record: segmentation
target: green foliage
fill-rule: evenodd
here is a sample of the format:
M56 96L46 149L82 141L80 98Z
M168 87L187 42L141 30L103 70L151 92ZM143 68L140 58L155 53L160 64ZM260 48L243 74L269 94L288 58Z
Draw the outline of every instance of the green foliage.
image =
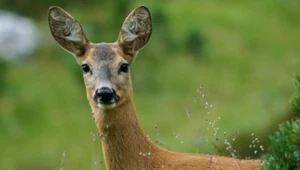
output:
M300 114L300 76L296 74L294 74L294 78L293 79L296 90L296 91L293 97L290 101L290 104L292 108L295 112Z
M280 125L279 130L275 134L275 135L270 137L271 143L271 147L269 148L269 152L266 156L266 160L265 169L268 170L281 170L300 169L300 119L298 118L295 120L289 121ZM300 75L294 74L293 81L295 85L296 91L293 97L290 101L290 104L292 108L296 113L300 113Z
M191 55L195 56L199 56L203 55L205 51L204 47L206 39L205 40L204 34L203 36L199 30L193 30L195 31L190 31L187 36L186 41L186 49Z
M61 6L74 16L82 25L89 39L93 42L107 42L116 41L122 22L129 11L138 5L144 4L149 7L153 15L153 33L148 45L140 53L131 68L135 104L141 124L146 133L154 135L156 131L160 134L158 141L175 151L196 153L195 139L201 135L212 139L199 145L199 153L208 153L219 154L211 143L214 138L214 133L205 119L201 119L201 114L211 121L221 115L221 120L216 124L220 130L219 140L214 142L218 146L222 147L225 136L222 131L241 134L260 133L260 145L268 146L263 141L269 141L267 128L286 113L286 103L293 92L288 75L296 69L295 63L298 59L300 39L296 38L300 33L300 11L296 1L255 1L251 0L239 1L158 1L130 1L129 6L122 0L115 1L93 0L50 0L0 0L0 8L12 10L35 19L43 34L40 48L28 61L7 65L1 69L0 84L3 78L6 85L0 87L0 91L5 91L0 98L0 170L59 169L62 153L66 151L65 170L94 169L106 169L99 161L103 161L101 154L101 141L93 141L90 132L96 132L96 128L92 120L91 111L87 101L80 67L71 55L59 48L51 36L47 21L47 11L50 5ZM208 42L204 41L204 48L210 56L201 58L201 62L194 58L184 45L191 36L191 30L200 32L200 38L204 37ZM200 97L194 102L195 91L201 84L205 84L205 92L210 94L204 99L215 106L210 114L206 114L206 110L200 103ZM243 142L241 138L236 138L237 145L244 146L236 152L254 151L248 147L251 140ZM179 132L185 142L181 143L174 137L173 132ZM191 118L187 119L185 108L190 110ZM159 129L153 130L153 124L159 125Z
M174 35L171 34L170 29L170 21L163 6L159 5L157 5L151 10L152 14L153 26L153 32L151 36L152 36L152 41L156 41L158 42L156 47L154 48L158 49L162 49L164 52L169 53L176 52L179 50L181 50L181 48L176 48L176 43L174 40Z
M300 119L297 119L290 122L289 121L281 124L279 128L279 131L275 133L275 135L270 137L271 142L271 146L267 155L266 156L266 160L265 169L268 170L289 170L296 169L300 168Z

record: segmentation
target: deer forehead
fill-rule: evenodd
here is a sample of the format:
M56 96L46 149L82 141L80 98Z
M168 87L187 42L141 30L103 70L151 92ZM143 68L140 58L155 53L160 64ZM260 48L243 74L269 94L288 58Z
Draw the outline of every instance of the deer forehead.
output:
M91 47L86 54L85 61L86 61L94 67L99 67L104 64L106 65L113 66L119 65L120 63L125 62L125 60L122 51L116 44L112 43L98 43L100 44L96 44Z

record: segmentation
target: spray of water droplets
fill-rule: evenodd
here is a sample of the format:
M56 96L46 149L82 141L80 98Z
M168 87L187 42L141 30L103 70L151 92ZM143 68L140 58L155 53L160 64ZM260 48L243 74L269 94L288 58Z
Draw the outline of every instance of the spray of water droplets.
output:
M196 153L199 153L200 147L207 148L207 145L209 145L211 149L223 154L222 150L218 147L224 147L228 153L233 158L231 163L235 163L235 159L238 158L237 151L232 147L232 143L237 141L237 132L232 133L227 131L220 131L218 124L221 120L221 116L217 115L217 116L213 114L213 110L215 107L215 105L208 101L206 97L210 94L204 90L204 86L202 85L197 89L197 93L192 99L193 103L196 107L201 106L201 110L194 110L190 108L185 108L185 115L188 121L194 121L197 117L201 121L205 122L200 125L205 127L199 127L199 132L197 132L197 136L195 139L196 149ZM256 154L260 151L264 151L263 145L258 145L259 141L258 138L254 138L251 144L250 143L251 148L254 148L253 153ZM157 139L160 135L160 133L157 133L158 126L156 123L154 126L154 130L147 135L148 139L151 140L151 137L156 138L155 143L159 144ZM178 141L183 145L183 135L176 130L173 134L174 139ZM217 161L212 156L208 156L209 160L211 163L211 169L215 165ZM147 152L140 152L140 155L144 157L151 156L151 153L149 156ZM203 136L206 132L203 131L208 131L213 133L213 136ZM165 168L165 160L162 160L162 164L161 168ZM254 137L254 134L250 135Z
M204 127L200 128L199 132L199 136L195 139L196 147L196 153L200 152L199 151L200 146L208 148L207 147L207 146L200 145L201 142L214 146L212 148L221 153L222 151L217 147L222 145L222 144L223 143L216 144L220 141L224 141L223 146L224 144L227 152L228 151L232 158L236 159L238 157L236 152L237 152L232 146L232 142L236 142L237 138L236 131L233 135L228 135L228 131L226 131L220 132L220 129L217 124L221 120L221 116L217 116L213 119L213 110L210 110L215 108L215 105L208 101L207 101L206 97L207 97L209 93L204 91L204 87L202 84L197 90L197 95L193 97L193 103L199 105L203 106L203 110L204 114L200 114L200 120L205 121ZM258 148L258 142L259 142L258 138L254 138L252 142L251 147L256 147L253 151L254 154L258 154L259 151L264 151L264 147L260 144ZM205 130L213 133L213 139L210 138L212 137L201 136L201 131ZM196 113L191 114L191 112L187 107L186 112L187 116L188 114L188 118L196 116ZM254 134L251 135L254 136ZM223 138L224 140L221 139Z
M251 133L252 140L250 144L249 143L249 148L250 148L252 149L254 154L258 154L260 150L262 153L264 150L264 149L263 145L260 145L259 142L260 142L257 136L256 138L254 133Z

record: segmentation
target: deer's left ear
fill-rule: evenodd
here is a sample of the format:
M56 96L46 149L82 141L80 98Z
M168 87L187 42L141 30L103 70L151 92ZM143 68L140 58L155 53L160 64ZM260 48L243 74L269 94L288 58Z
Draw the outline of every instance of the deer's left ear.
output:
M147 7L143 6L142 6L135 8L127 17L123 23L120 33L119 32L118 42L124 53L129 55L133 57L139 50L145 46L149 39L151 35L152 31L152 19L151 14Z

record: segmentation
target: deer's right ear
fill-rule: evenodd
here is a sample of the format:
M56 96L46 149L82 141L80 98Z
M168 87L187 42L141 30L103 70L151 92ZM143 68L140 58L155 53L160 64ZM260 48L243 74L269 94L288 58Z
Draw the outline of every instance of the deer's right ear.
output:
M72 16L62 9L58 7L50 7L49 9L48 16L48 20L51 32L54 38L60 45L62 47L69 52L78 57L83 56L86 50L89 43L89 42L85 35L81 26Z

